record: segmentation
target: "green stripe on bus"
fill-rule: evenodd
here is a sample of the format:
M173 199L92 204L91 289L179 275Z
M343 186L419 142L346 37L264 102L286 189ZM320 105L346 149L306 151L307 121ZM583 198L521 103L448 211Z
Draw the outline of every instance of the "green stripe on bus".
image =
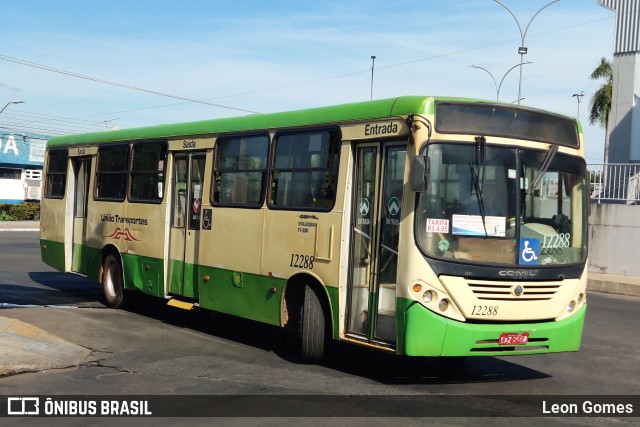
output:
M160 297L164 297L164 289L163 274L164 264L161 259L125 253L122 253L123 272L126 289L138 289L149 295Z
M65 260L64 245L63 243L49 240L45 240L41 239L40 242L41 258L43 262L52 267L60 271L65 271Z
M432 98L425 97L411 96L316 108L296 111L254 115L176 124L161 125L134 129L128 129L53 137L48 142L48 147L53 148L67 145L136 140L140 139L161 138L218 133L240 132L264 129L285 128L308 125L334 124L339 122L372 119L403 115L414 113L426 113L425 106L428 102L432 102Z
M282 294L285 283L284 279L270 277L216 268L201 266L199 276L201 281L199 286L200 302L201 307L275 325L281 325L281 308ZM205 281L204 277L208 276L209 280Z
M339 291L338 287L333 287L325 286L329 299L330 309L332 317L332 325L333 339L338 340L340 336L339 325Z
M184 264L185 270L194 271L194 288L179 289L177 281L169 291L174 294L199 300L201 307L279 326L281 322L281 306L282 294L286 281L285 279L190 264ZM164 265L162 259L142 256L135 254L122 253L123 274L126 289L141 291L146 294L158 297L164 297L163 269ZM64 243L41 239L41 248L46 245L46 250L42 249L42 259L49 265L64 272ZM87 279L99 281L98 273L100 269L102 250L74 244L74 252L80 253L84 247L87 251L87 271L94 273ZM331 314L330 318L333 323L333 337L338 340L339 332L336 326L339 320L338 301L338 288L325 287L328 295ZM205 276L209 277L208 281L204 280ZM175 264L179 261L171 260Z
M437 315L419 304L409 300L398 301L398 307L404 307L403 311L399 312L399 319L405 326L405 334L397 351L408 356L504 356L516 354L520 355L572 351L579 350L586 309L586 305L569 318L559 321L516 324L481 324L460 322ZM497 342L501 333L529 332L529 343L521 346L499 346Z
M79 144L94 144L106 142L130 141L147 139L181 137L236 132L247 132L261 130L342 123L356 121L388 118L413 114L434 114L436 101L461 101L475 103L497 103L493 101L453 97L404 96L400 97L294 111L249 115L245 116L174 124L169 124L139 128L107 131L53 137L48 142L48 148L53 148Z

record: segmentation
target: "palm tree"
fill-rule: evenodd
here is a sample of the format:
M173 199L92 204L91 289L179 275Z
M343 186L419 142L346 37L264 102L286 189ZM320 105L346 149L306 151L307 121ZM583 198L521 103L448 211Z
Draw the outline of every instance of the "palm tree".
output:
M613 70L612 64L608 59L603 57L598 65L593 71L590 76L591 79L596 80L604 78L605 82L593 95L590 101L589 110L589 120L590 124L599 123L602 127L607 128L612 101L612 92Z

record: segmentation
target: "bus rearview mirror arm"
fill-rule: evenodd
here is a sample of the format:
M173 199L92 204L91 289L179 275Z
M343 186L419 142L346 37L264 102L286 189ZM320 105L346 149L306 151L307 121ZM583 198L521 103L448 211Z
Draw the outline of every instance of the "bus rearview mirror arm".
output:
M430 179L430 164L428 156L422 155L418 155L413 158L411 163L410 182L412 191L417 192L425 192L427 191Z
M412 158L410 176L410 183L412 191L417 192L425 192L427 191L430 178L430 165L428 156L424 155L418 155ZM428 134L426 143L428 144L431 138L432 128L431 122L424 116L417 114L412 114L407 118L407 122L412 130L410 141L411 145L415 144L415 134L420 128L420 124L426 126Z

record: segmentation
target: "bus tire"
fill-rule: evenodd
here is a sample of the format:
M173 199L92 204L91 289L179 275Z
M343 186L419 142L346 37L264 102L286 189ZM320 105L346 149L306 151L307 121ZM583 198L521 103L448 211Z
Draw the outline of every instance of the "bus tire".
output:
M317 363L323 358L325 347L325 315L320 298L316 290L309 285L305 285L303 304L301 305L300 320L299 324L300 352L301 361L305 363Z
M104 294L107 306L114 308L122 308L124 305L124 298L125 294L124 285L124 281L122 273L122 268L119 260L114 254L108 254L103 262L102 281Z

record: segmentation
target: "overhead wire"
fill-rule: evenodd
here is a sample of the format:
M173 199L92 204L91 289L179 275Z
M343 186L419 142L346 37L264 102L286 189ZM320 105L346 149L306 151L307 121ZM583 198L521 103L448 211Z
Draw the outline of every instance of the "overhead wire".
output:
M294 87L307 85L369 73L370 69L342 74L328 77L266 88L247 91L215 97L200 99L194 99L170 94L163 92L134 86L82 74L5 55L0 54L0 60L51 72L122 88L184 101L184 102L104 113L91 114L92 116L117 114L195 103L254 114L260 114L256 111L228 106L210 102L210 101L260 93ZM468 52L506 43L506 41L502 41L444 53L394 64L376 67L377 71L394 68ZM534 37L606 20L613 19L613 17L605 17L529 35ZM49 129L57 133L61 128L53 128L42 127L38 129ZM79 119L68 119L71 121ZM0 123L0 127L5 126ZM62 133L67 133L62 129Z
M91 132L97 130L92 130L66 129L53 127L41 126L34 126L27 123L4 122L0 122L0 129L12 130L16 132L22 132L37 133L45 135L58 135L74 133L82 133Z
M215 97L201 99L203 101L210 101L235 97L255 94L294 87L303 86L364 74L369 74L372 70L369 68L362 70L318 79L303 81L295 83L247 91ZM443 53L389 65L376 67L376 71L380 71L446 57L507 43L512 41L519 40L514 38L507 41L496 42L459 50ZM536 33L532 33L529 37L534 37L599 22L605 20L611 20L615 17L603 17L542 32ZM119 114L159 108L164 108L188 104L189 102L178 103L159 105L133 109L113 111L104 113L97 113L91 115L100 115Z
M55 121L68 123L87 126L88 127L99 125L102 122L96 122L93 120L89 120L78 118L72 118L63 116L59 116L33 112L20 109L21 110L14 110L2 113L4 117L6 115L12 116L27 117L41 120L42 121Z
M85 75L53 67L24 60L6 55L0 54L0 60L2 60L34 68L69 76L104 84L110 85L136 91L175 99L212 106L220 108L227 109L254 114L260 114L256 111L222 105L195 99L188 98L154 90L143 88L90 76Z
M87 132L100 130L104 130L104 126L100 127L98 123L90 123L85 124L71 121L67 121L63 118L59 119L51 118L42 119L35 115L9 113L11 114L1 114L0 119L5 125L17 127L22 126L28 126L34 128L52 129L57 130L63 133L82 132Z

